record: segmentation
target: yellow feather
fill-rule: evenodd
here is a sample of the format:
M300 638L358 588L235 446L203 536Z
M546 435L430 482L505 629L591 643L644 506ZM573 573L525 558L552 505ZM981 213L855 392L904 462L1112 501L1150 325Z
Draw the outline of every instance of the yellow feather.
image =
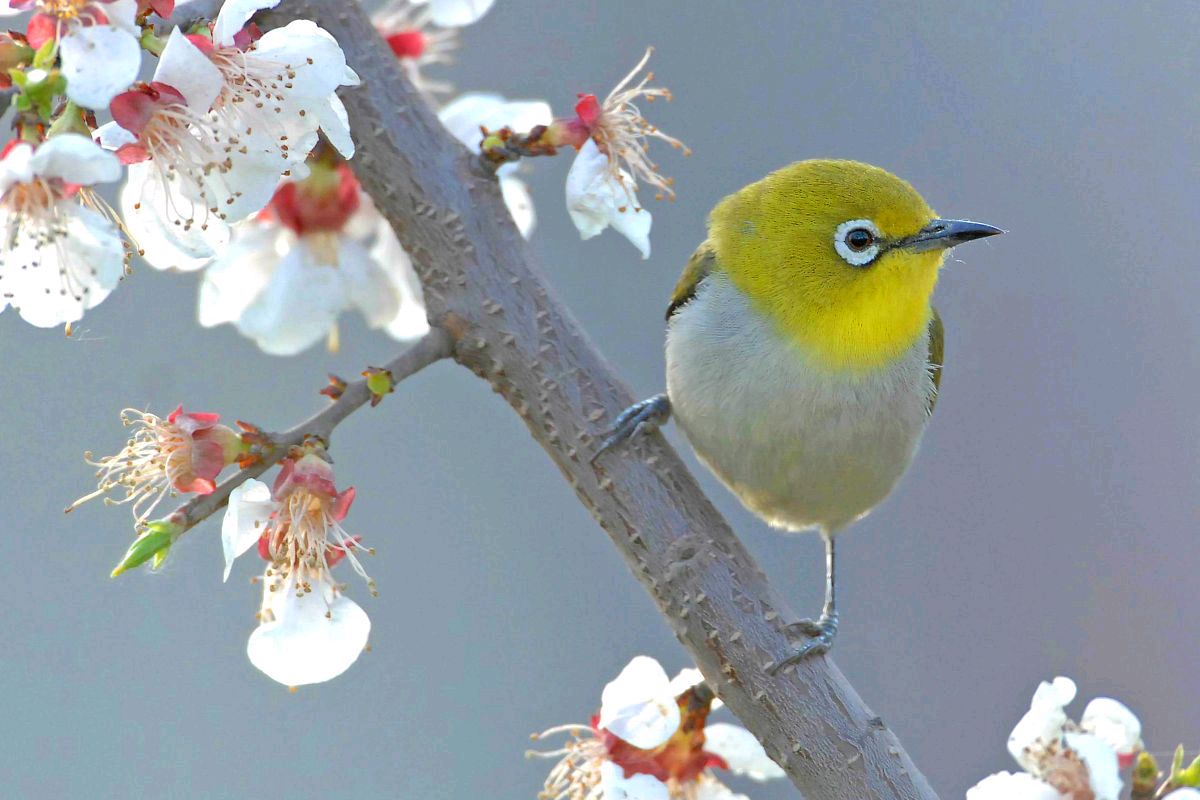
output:
M868 371L894 361L925 332L931 317L930 303L944 251L914 253L901 249L886 251L867 267L854 267L840 257L834 247L834 234L840 223L861 218L873 221L887 241L914 235L936 215L911 185L884 170L854 161L811 160L794 163L720 201L710 216L710 241L716 254L713 267L724 270L760 311L817 363L838 371Z

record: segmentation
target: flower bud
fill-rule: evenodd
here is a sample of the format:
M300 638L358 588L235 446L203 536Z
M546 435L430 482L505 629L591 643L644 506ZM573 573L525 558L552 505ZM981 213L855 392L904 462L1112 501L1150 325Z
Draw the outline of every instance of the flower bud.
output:
M182 531L181 526L168 520L158 520L149 523L144 531L130 546L123 559L111 573L113 578L154 558L153 568L160 566L174 540Z

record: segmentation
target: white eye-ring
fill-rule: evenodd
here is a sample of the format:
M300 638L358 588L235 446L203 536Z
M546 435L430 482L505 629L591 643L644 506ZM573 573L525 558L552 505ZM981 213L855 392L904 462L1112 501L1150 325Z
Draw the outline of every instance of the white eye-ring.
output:
M837 227L834 238L834 246L839 255L848 263L858 267L865 266L872 262L879 254L883 237L877 226L871 220L857 219L844 222Z

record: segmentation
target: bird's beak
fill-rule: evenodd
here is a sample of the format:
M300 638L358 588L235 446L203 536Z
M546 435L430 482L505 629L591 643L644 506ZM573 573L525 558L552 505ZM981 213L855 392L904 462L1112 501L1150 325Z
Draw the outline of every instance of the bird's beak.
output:
M899 247L915 253L951 248L963 243L986 237L1004 233L1002 229L990 225L966 220L934 219L916 234L898 243Z

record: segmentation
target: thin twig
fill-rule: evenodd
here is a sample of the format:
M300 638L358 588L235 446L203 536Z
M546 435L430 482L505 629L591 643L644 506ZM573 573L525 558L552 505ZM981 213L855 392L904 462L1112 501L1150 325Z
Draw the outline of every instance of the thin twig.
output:
M318 437L327 442L336 426L352 413L370 401L373 395L367 384L366 378L348 384L337 399L324 409L304 421L281 433L268 435L269 445L259 460L225 479L209 494L197 496L174 511L168 519L181 525L183 531L190 529L224 506L233 490L248 480L260 476L287 455L290 448L301 444L310 437ZM385 365L395 383L452 354L453 342L450 335L440 327L433 327L418 341Z

